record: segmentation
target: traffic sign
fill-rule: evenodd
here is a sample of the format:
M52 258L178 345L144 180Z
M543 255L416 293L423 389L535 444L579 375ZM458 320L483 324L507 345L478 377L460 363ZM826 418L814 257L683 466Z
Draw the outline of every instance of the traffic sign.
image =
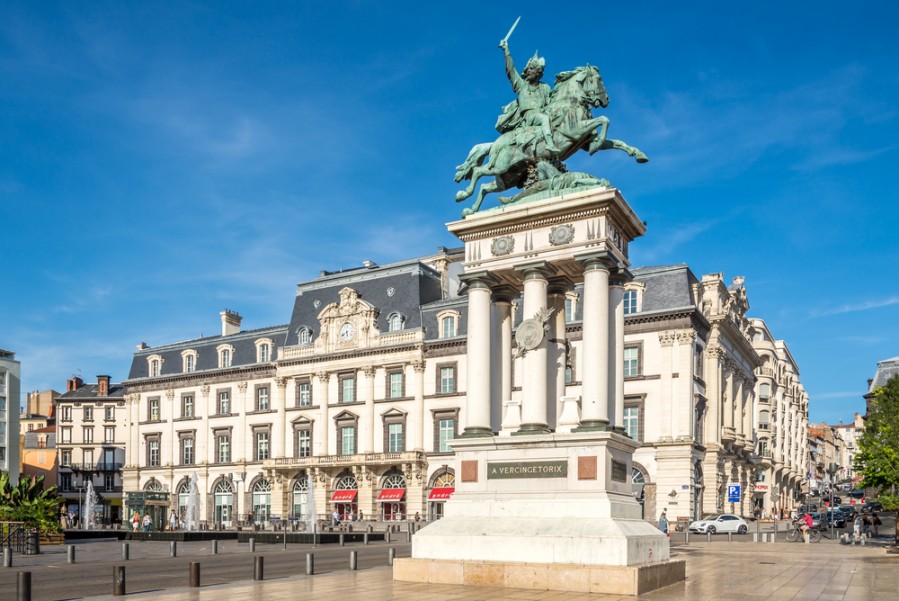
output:
M741 494L741 484L727 484L727 502L731 503L735 503L740 502Z

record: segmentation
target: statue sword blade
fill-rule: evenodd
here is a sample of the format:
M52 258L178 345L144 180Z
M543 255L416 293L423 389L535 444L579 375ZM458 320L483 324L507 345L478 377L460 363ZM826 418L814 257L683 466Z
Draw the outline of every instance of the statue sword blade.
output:
M509 38L512 34L516 28L520 20L521 16L519 16L516 20L503 40L504 42L508 41Z

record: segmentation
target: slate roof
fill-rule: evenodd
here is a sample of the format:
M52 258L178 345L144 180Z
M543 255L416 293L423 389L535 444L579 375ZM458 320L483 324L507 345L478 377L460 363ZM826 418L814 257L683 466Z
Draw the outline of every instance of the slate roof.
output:
M126 387L122 384L110 383L107 396L102 397L98 395L98 384L84 384L75 390L66 392L55 398L56 402L63 401L71 401L87 399L93 400L104 399L116 400L123 398L126 393Z
M694 306L691 290L692 285L698 282L697 278L685 264L677 265L638 267L631 270L635 280L645 284L642 309L642 313L661 311Z
M899 375L899 356L878 362L877 369L869 387L869 392L873 392L877 388L885 386L890 379L895 375Z

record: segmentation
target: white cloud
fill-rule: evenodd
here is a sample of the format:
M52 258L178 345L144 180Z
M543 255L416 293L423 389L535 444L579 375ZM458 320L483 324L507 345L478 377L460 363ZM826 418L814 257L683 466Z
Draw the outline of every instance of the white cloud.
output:
M864 311L886 307L899 304L899 296L893 296L877 300L870 300L852 304L845 304L838 307L813 310L809 313L811 318L841 314Z

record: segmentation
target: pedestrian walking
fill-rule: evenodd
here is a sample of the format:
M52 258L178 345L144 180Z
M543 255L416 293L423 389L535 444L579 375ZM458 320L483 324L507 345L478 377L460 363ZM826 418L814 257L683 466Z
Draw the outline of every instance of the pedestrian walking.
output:
M336 527L337 526L339 526L340 522L340 516L339 512L335 509L332 514L332 525Z
M883 523L876 512L872 513L872 527L874 536L878 536L879 532L878 527Z
M170 514L169 521L169 530L174 531L178 529L179 521L177 515L173 509Z
M658 529L662 532L666 534L666 536L670 536L669 529L669 525L668 520L666 515L666 511L663 510L660 516L658 523Z
M140 527L141 521L141 517L139 512L135 511L133 515L131 520L133 532L138 532Z
M147 511L144 516L142 521L144 532L150 532L152 525L152 519Z
M857 514L853 522L853 540L859 540L861 536L863 522L861 514Z
M870 537L872 532L871 533L872 525L871 520L867 513L865 513L862 518L863 522L863 532L866 537Z

